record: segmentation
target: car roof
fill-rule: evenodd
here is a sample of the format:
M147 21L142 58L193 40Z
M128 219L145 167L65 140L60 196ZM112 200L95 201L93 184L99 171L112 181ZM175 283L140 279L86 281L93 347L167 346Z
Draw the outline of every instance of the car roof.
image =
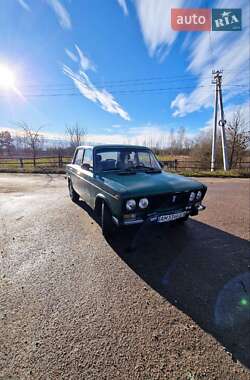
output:
M93 149L93 146L81 145L82 146L77 146L76 149L82 148L85 149Z
M88 146L82 145L83 146L78 146L77 149L82 148L87 149L99 149L116 148L121 148L138 149L142 149L140 148L147 149L151 149L145 146L138 145L120 144L103 144L101 145Z

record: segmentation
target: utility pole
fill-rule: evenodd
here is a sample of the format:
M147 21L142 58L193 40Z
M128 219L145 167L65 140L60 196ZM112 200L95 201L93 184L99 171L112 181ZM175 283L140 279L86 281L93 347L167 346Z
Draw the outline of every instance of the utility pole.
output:
M211 171L212 173L215 169L216 150L216 146L217 130L217 124L218 106L218 87L216 83L217 82L212 82L216 84L215 89L215 94L214 113L214 122L213 129L212 146L211 165Z
M216 85L215 88L215 93L214 116L214 120L213 133L212 146L211 167L211 171L214 171L215 168L216 150L217 124L221 127L222 151L223 153L223 159L224 171L228 170L228 162L227 151L226 136L225 129L226 121L224 117L224 113L222 95L222 90L221 86L222 82L222 71L212 71L213 76L214 79L212 83ZM220 112L220 119L218 124L218 102L219 100Z

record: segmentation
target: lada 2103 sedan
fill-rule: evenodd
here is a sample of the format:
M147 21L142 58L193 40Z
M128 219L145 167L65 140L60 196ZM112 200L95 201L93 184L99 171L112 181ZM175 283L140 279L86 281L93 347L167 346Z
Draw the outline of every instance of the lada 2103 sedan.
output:
M207 187L201 183L185 177L163 171L162 165L151 150L146 147L126 145L101 145L93 147L80 145L76 150L71 164L67 165L66 169L70 198L76 202L80 197L100 216L103 234L107 236L113 232L116 227L138 224L145 222L156 223L165 223L175 221L184 222L191 216L197 215L199 211L205 208L202 203Z

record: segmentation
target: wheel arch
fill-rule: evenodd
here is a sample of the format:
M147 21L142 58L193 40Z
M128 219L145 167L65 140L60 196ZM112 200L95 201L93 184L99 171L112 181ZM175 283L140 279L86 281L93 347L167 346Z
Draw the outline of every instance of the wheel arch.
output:
M104 202L110 210L111 212L111 208L109 203L107 199L104 195L100 193L101 194L97 194L95 200L95 205L94 209L98 216L99 215L100 217L102 208L102 203Z

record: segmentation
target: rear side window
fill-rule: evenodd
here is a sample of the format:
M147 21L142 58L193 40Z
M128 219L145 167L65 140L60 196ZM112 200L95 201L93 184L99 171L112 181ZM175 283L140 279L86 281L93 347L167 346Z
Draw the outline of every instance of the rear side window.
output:
M79 165L81 166L83 157L83 149L78 149L75 156L74 163L74 164Z

